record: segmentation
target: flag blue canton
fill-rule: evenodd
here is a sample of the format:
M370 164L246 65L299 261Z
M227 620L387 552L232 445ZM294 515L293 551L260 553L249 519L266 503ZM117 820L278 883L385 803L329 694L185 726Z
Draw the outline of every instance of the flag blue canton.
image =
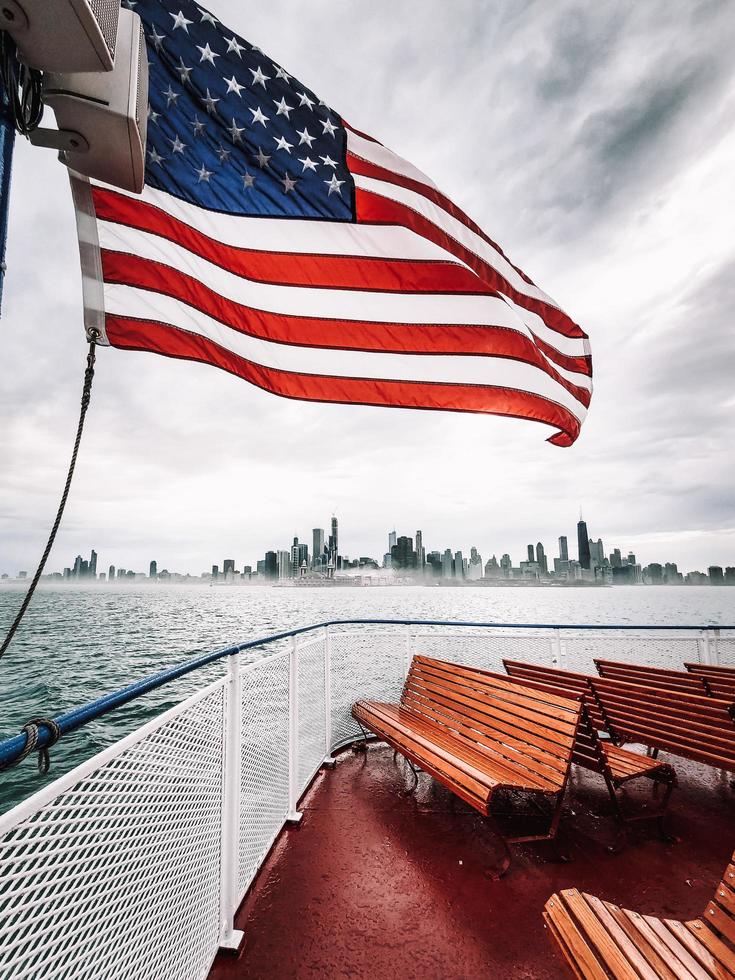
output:
M146 183L196 205L216 211L249 216L313 218L334 221L354 221L354 185L346 164L346 133L339 116L256 47L226 29L214 16L190 0L124 0L141 18L148 48L149 70L149 96Z

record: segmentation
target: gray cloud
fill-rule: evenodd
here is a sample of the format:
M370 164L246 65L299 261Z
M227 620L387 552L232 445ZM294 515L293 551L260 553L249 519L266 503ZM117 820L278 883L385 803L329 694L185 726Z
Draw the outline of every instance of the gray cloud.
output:
M732 55L735 25L730 3L561 3L415 0L346 5L322 0L296 8L286 0L247 7L223 0L211 4L216 15L258 44L351 121L420 165L546 289L564 303L591 334L597 374L592 411L578 445L566 452L545 445L543 428L511 421L282 402L212 369L139 354L101 350L94 399L68 515L50 564L61 568L77 552L97 546L102 560L140 568L155 554L161 563L198 572L227 551L248 562L339 512L350 554L381 554L386 528L423 529L428 546L520 552L528 539L551 542L572 529L581 502L593 529L612 544L656 534L642 557L700 564L734 562L735 502L729 490L735 481L730 420L735 409L732 321L735 248L721 218L734 203L729 178L735 158ZM20 144L16 160L6 294L0 329L0 572L33 565L54 510L74 432L84 356L74 222L65 174L52 155Z

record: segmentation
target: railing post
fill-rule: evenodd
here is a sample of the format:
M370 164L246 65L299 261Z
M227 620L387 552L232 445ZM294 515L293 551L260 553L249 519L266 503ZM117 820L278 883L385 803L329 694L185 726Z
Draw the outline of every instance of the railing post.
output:
M295 635L292 639L289 657L289 728L288 751L288 812L286 818L287 822L298 823L304 814L297 810L298 794L298 654L297 639Z
M702 631L703 649L702 662L706 665L711 665L712 662L711 657L709 634L709 630L705 629Z
M330 629L328 625L325 629L324 658L324 693L325 715L325 757L322 764L332 769L336 764L336 759L331 755L332 745L332 701L331 678L331 636Z
M712 630L713 637L711 657L712 655L712 664L719 667L720 663L719 647L720 629L716 628Z
M220 947L237 951L245 933L234 928L234 919L238 904L238 883L239 853L242 705L241 682L239 666L239 654L228 655L228 679L225 696L225 724L223 790L223 805L221 847L220 922Z
M553 631L552 644L552 662L554 666L560 669L565 669L565 651L562 644L561 631L557 629Z
M413 653L413 645L410 627L407 627L406 644L404 658L404 679L407 675L411 664Z

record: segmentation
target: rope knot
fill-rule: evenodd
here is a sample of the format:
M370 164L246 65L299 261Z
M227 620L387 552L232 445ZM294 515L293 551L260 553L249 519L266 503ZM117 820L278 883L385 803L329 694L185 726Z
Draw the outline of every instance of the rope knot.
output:
M22 726L21 731L26 734L27 739L25 747L15 761L15 765L38 749L38 769L40 773L45 775L50 770L50 749L59 739L62 731L53 719L42 717L38 717L29 720ZM39 734L41 724L49 729L50 735L48 742L43 747L38 748Z

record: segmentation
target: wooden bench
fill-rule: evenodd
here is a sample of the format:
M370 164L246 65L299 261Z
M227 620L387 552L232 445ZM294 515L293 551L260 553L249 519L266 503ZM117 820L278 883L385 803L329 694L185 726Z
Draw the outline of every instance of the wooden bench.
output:
M359 700L351 710L366 736L366 728L405 757L413 769L422 769L482 814L503 843L504 857L496 878L507 872L511 859L508 843L556 838L581 707L580 701L533 689L527 689L503 677L480 670L420 656L414 657L398 704ZM543 813L544 827L532 833L509 835L501 825L494 798L503 791L522 792L531 803L551 802L551 809Z
M503 659L502 663L508 675L520 680L537 681L541 683L549 683L570 697L583 697L591 693L589 685L590 675L568 671L560 668L541 665L507 659ZM587 707L592 722L598 731L606 731L604 719L594 699L587 698Z
M603 677L590 679L590 686L603 716L607 729L616 742L640 742L656 750L660 750L735 773L735 704L726 700L707 696L653 689L637 684Z
M641 980L707 980L735 977L735 854L713 896L700 918L684 922L647 915L626 909L574 889L564 890L547 900L543 915L551 937L559 948L573 976L581 980Z
M701 678L707 687L710 694L714 696L729 699L735 701L735 668L720 666L687 663L683 664L687 671Z
M600 676L641 684L650 688L659 688L663 690L680 691L685 694L691 694L706 696L711 694L707 684L701 677L693 673L664 668L599 659L595 659L594 664Z
M614 807L614 813L619 825L618 838L609 850L618 850L628 832L628 824L644 820L656 820L661 834L667 840L671 839L664 826L664 820L670 797L676 785L676 773L672 766L642 754L631 751L599 738L598 729L602 719L586 675L574 674L570 689L568 672L503 659L506 672L521 683L558 694L572 690L583 696L583 706L572 758L573 763L600 774L604 780ZM624 806L618 790L640 776L650 779L656 784L664 784L666 788L661 803L652 810L641 813L632 813ZM593 723L590 712L590 701L597 710L598 724Z

